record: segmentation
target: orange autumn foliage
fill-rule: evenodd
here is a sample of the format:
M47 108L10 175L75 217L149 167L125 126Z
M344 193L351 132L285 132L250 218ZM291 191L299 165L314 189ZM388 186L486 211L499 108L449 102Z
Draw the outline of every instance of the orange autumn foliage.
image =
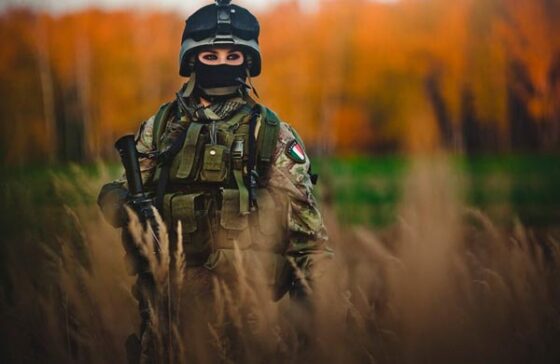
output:
M442 146L461 151L524 149L557 150L560 142L560 26L556 20L560 12L560 0L455 0L404 0L394 3L381 3L363 0L321 0L318 12L304 12L295 1L282 3L259 16L262 28L263 75L254 81L264 102L295 126L312 150L327 153L350 153L380 151L422 151ZM121 134L135 131L139 123L154 113L159 105L171 98L184 81L178 75L177 56L184 19L174 13L88 10L57 16L24 9L10 9L0 15L0 159L10 163L49 160L84 160L113 157L112 142Z

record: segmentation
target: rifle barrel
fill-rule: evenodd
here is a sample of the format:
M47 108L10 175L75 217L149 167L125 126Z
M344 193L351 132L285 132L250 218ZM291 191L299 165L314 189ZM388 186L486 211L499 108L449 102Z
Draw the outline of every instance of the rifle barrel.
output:
M138 196L144 194L144 187L142 181L135 139L133 135L127 135L118 139L115 144L115 148L118 150L123 165L125 169L126 177L128 184L129 193L133 196Z

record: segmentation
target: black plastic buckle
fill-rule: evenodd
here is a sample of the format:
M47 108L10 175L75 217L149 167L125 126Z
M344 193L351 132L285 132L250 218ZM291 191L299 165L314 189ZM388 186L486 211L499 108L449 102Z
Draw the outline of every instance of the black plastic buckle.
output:
M244 148L244 140L242 139L235 139L233 143L232 151L232 155L233 159L241 159L243 158Z

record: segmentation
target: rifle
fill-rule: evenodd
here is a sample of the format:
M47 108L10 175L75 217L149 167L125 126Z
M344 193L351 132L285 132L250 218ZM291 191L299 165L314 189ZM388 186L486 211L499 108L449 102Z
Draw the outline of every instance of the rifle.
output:
M129 191L128 204L138 215L142 224L146 227L148 223L151 228L152 234L155 244L156 252L160 252L160 245L158 233L159 229L154 213L153 205L153 199L145 192L142 180L138 156L138 152L136 148L136 142L133 135L127 135L118 139L115 144L115 147L119 153L124 168Z
M133 135L126 135L116 141L115 147L119 153L125 172L129 193L127 200L128 205L136 212L145 229L150 227L155 247L155 254L159 259L161 252L161 246L159 238L159 227L154 212L154 203L153 199L144 189L139 162L139 154L136 148L136 142ZM147 296L143 298L139 298L141 314L143 321L140 336L142 338L143 332L146 328L145 323L149 321L148 312L148 302L154 307L157 300L152 272L139 272L138 282ZM141 339L135 334L131 334L128 338L125 344L129 363L139 363L142 349L141 344ZM170 332L170 309L169 305L171 293L170 288L169 277L168 275L167 290L167 297L163 297L167 311L168 336ZM172 350L170 341L166 346L168 346L168 352L167 359Z

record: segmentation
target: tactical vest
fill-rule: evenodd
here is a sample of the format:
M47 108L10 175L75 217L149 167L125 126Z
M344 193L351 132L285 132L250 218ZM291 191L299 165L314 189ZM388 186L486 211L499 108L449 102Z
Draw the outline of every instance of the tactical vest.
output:
M274 286L278 286L285 279L287 264L282 255L285 249L285 221L286 211L285 196L275 196L273 191L266 188L267 177L278 138L281 122L274 112L261 105L245 105L228 120L213 123L209 121L200 122L182 119L186 126L181 135L175 143L171 157L163 159L156 169L154 180L156 187L163 178L167 179L161 203L161 212L170 232L175 231L178 221L182 226L182 238L187 264L191 266L203 265L222 274L228 274L235 269L236 254L241 255L245 267L257 269L259 278ZM156 150L161 151L167 123L176 111L176 103L172 102L162 106L156 115L154 122L153 137ZM251 174L259 176L257 183L251 186Z

